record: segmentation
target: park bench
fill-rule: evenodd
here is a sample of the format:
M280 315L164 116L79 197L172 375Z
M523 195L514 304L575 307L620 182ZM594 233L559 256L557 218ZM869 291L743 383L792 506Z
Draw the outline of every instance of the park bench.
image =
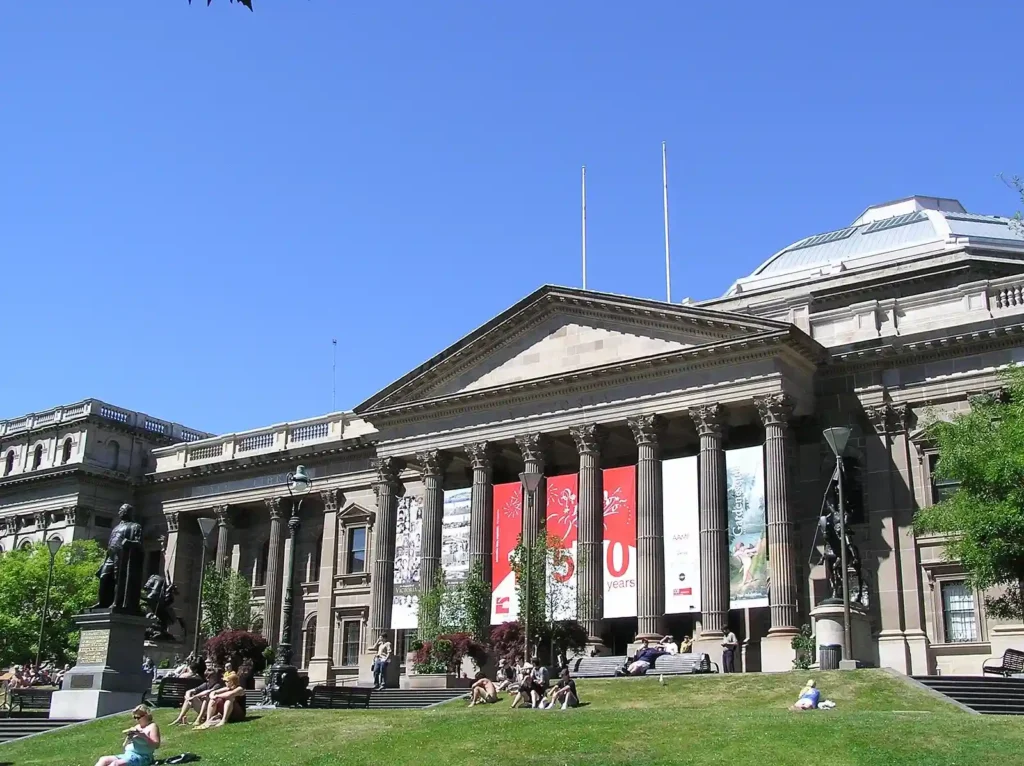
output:
M682 675L720 672L717 664L711 661L709 656L704 653L682 653L673 655L663 655L657 658L650 672L667 675Z
M156 703L156 707L180 707L184 702L186 692L197 687L203 683L203 679L198 677L185 678L169 677L161 680L159 684Z
M1007 649L1003 654L1000 666L990 666L986 664L997 658L990 658L983 663L983 674L992 674L1007 677L1019 674L1024 674L1024 652L1012 649Z
M39 688L29 687L9 690L10 703L10 712L16 711L21 712L26 709L33 710L49 710L53 692L53 688Z
M370 687L354 687L317 685L311 691L308 704L309 708L330 709L363 709L368 708L372 691Z

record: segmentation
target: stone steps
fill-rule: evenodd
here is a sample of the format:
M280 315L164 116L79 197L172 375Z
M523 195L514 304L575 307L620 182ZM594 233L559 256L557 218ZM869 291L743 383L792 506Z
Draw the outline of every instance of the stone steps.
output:
M63 727L79 721L64 719L51 719L44 716L27 716L23 717L17 716L10 718L0 718L0 744L34 734L42 733ZM0 763L4 760L0 755Z
M1024 679L1009 679L994 677L962 676L913 676L914 679L927 687L948 697L978 713L998 715L1024 715Z

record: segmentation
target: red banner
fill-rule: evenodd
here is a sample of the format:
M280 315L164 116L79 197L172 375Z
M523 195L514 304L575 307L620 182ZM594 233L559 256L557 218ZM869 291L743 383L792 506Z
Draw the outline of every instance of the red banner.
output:
M547 478L546 530L548 535L559 539L563 547L562 563L555 571L549 571L549 599L554 619L575 619L577 615L576 602L576 561L578 518L578 475L571 474Z
M625 466L603 470L604 500L604 586L605 590L604 607L604 618L637 617L637 572L636 479L636 466Z
M493 534L492 595L491 620L492 624L498 624L518 619L518 596L515 586L515 579L509 559L517 544L522 530L522 495L520 482L506 483L493 486Z

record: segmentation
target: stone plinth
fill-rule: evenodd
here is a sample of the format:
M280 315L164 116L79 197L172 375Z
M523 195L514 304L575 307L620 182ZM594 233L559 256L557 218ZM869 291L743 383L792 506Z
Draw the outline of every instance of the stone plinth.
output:
M129 710L142 702L144 693L151 687L151 677L142 671L143 648L148 621L144 616L101 611L79 615L75 619L81 633L76 664L65 676L61 690L54 692L50 708L50 718L89 719Z
M471 678L464 678L449 674L442 673L440 674L417 674L408 676L407 683L407 689L469 689L475 681Z
M373 673L372 668L374 659L376 655L376 649L362 653L360 656L358 677L360 686L368 686L373 684ZM387 668L385 675L385 687L390 688L400 688L401 670L401 661L397 654L393 654Z
M821 603L812 610L810 614L814 622L815 648L815 659L817 660L819 646L832 644L844 646L844 609L842 603ZM866 611L857 605L851 605L850 613L851 629L851 640L853 657L843 657L844 661L856 660L860 665L871 664L875 653L872 642L870 619Z

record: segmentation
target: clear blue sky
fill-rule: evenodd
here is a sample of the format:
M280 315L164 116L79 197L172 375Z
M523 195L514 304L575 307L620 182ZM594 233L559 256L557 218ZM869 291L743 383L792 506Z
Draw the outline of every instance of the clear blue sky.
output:
M92 396L210 431L228 432L327 412L331 403L331 337L339 339L338 406L353 406L544 283L579 285L579 169L588 165L589 287L639 296L663 297L660 142L668 140L675 297L713 298L786 243L849 224L867 205L917 193L958 197L971 211L1012 214L1017 202L995 174L1023 172L1019 48L1024 6L1009 2L716 3L454 2L353 3L336 0L255 0L255 14L226 1L140 0L7 1L0 13L0 419Z

